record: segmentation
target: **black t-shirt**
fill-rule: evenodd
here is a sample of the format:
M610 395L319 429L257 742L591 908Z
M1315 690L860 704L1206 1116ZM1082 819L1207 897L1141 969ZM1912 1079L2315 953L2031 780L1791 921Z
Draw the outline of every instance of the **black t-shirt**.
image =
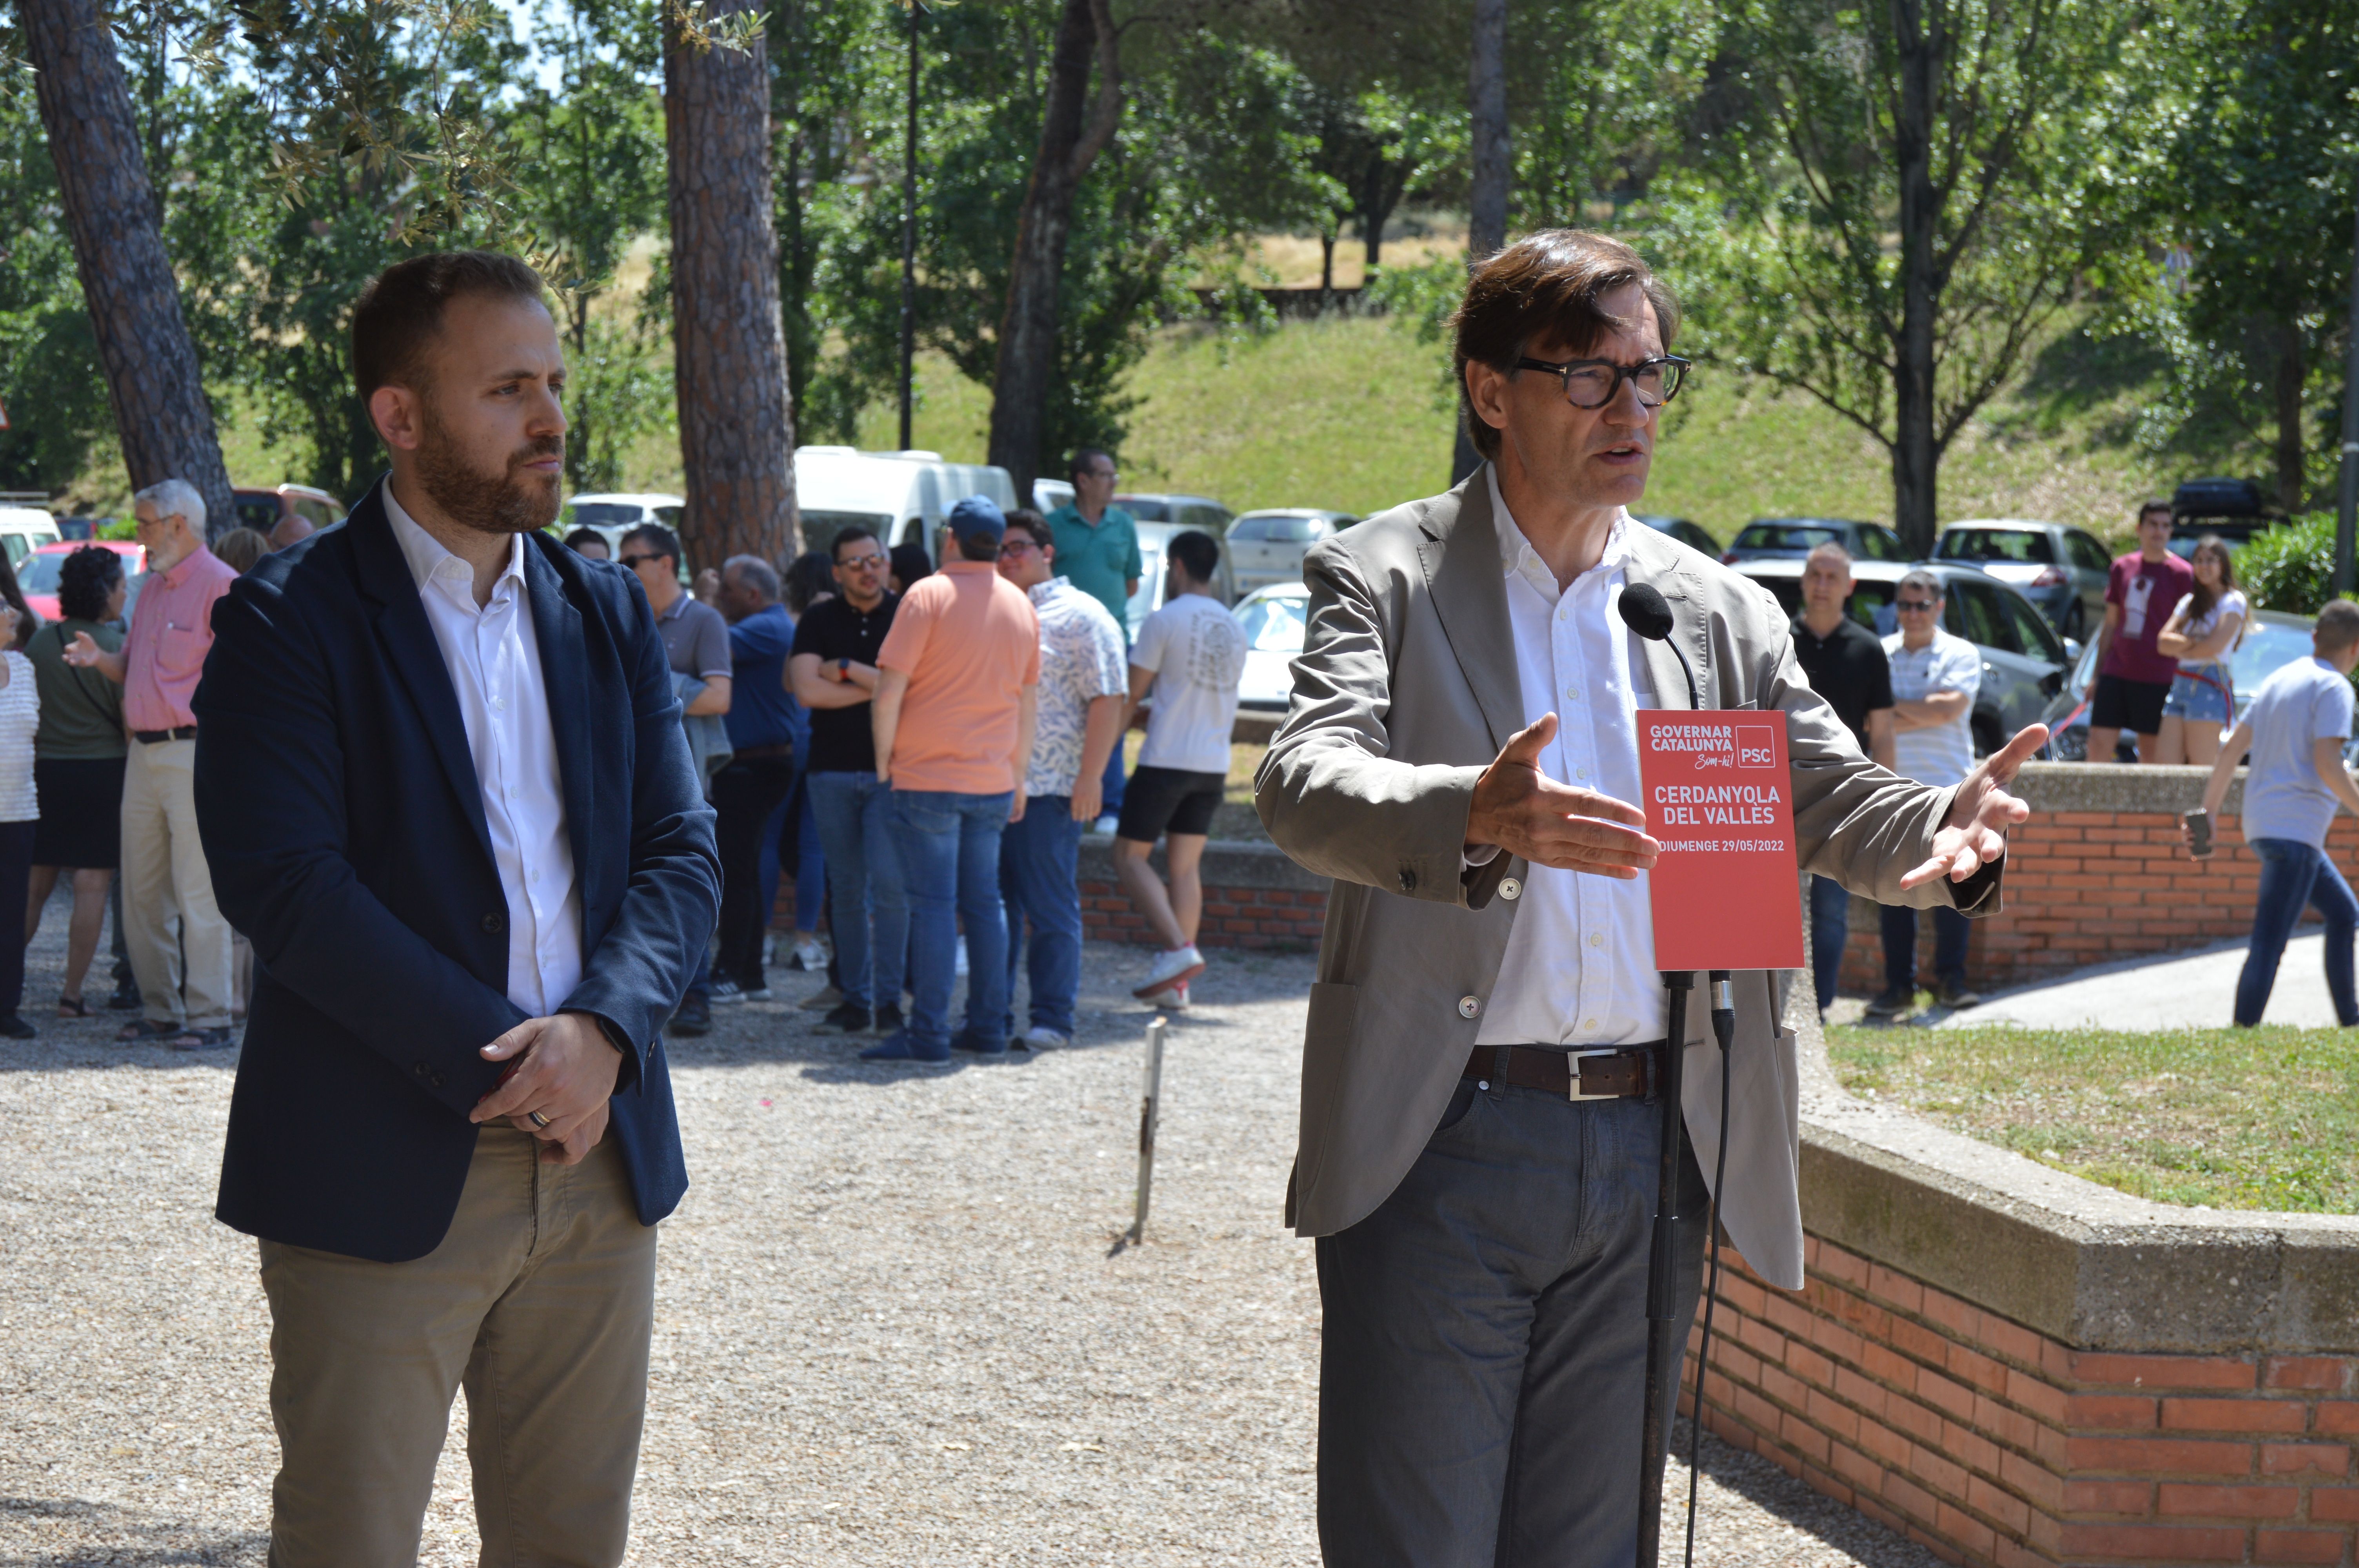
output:
M863 613L839 595L809 607L798 626L789 657L813 654L824 663L843 659L873 666L897 608L898 597L888 591L875 608ZM875 762L870 703L864 702L848 707L811 708L809 769L815 772L875 772Z
M1841 719L1853 730L1863 752L1868 751L1867 715L1872 711L1894 707L1888 661L1879 638L1847 614L1829 637L1821 640L1798 617L1791 622L1795 654L1813 689L1827 699Z

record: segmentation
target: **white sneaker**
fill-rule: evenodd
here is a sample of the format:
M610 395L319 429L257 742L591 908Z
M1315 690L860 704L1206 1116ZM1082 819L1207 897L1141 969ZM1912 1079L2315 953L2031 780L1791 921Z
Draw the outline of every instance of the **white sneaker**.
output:
M1187 982L1182 981L1172 984L1142 999L1159 1011L1186 1011L1190 1004L1190 989Z
M1134 989L1134 997L1144 999L1174 984L1183 985L1202 973L1207 966L1196 946L1190 946L1159 953L1150 969L1147 980Z
M955 938L954 954L954 975L962 976L969 974L968 950L965 937L962 935Z
M814 938L806 936L799 938L793 949L791 967L809 972L824 972L828 966L829 958L827 952Z
M1035 1025L1028 1030L1020 1037L1023 1047L1036 1052L1065 1048L1071 1044L1071 1037L1042 1026Z
M1091 831L1095 834L1110 837L1114 836L1118 828L1118 817L1111 813L1099 816L1092 826Z

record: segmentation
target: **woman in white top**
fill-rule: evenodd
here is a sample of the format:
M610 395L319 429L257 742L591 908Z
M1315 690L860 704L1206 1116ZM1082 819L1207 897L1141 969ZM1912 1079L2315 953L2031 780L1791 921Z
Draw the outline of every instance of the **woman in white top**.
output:
M33 771L39 708L36 675L30 661L16 648L17 633L29 623L30 616L5 599L0 603L0 1037L33 1038L38 1031L20 1015L25 974L26 921L32 852L38 811ZM14 589L13 576L0 591Z
M2181 661L2167 698L2157 741L2157 762L2211 765L2216 759L2223 729L2234 722L2234 688L2226 656L2239 644L2249 614L2246 597L2235 589L2229 549L2218 536L2207 535L2201 539L2190 557L2195 584L2157 638L2158 652Z

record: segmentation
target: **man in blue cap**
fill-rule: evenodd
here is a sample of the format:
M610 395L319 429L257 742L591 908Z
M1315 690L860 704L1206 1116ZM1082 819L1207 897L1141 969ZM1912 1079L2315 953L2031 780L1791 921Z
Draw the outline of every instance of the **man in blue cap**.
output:
M900 853L910 925L908 979L913 1000L907 1027L861 1054L866 1060L947 1063L955 1048L1002 1058L1008 1051L1006 930L998 877L1002 830L1026 810L1025 776L1033 744L1040 661L1038 618L1026 594L996 575L995 566L1006 524L999 507L987 497L971 497L952 509L948 528L958 557L908 589L879 651L872 713L877 775L893 791L889 824ZM947 1021L958 926L962 918L969 952L967 1026L953 1042Z

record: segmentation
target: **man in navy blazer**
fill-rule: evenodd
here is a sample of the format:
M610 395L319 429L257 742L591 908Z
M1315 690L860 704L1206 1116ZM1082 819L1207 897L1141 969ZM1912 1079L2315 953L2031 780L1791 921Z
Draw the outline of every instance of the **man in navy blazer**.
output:
M352 328L358 390L391 457L391 471L341 524L266 557L215 608L214 643L198 695L197 810L221 907L255 946L259 972L231 1108L217 1217L255 1237L273 1318L272 1408L282 1447L269 1553L275 1568L413 1563L453 1394L464 1385L484 1563L609 1564L622 1561L645 1397L657 1231L687 1186L661 1034L715 923L719 880L711 812L692 773L665 655L644 592L628 571L582 558L538 531L556 515L564 431L562 352L536 274L503 255L451 252L388 268L361 297Z

